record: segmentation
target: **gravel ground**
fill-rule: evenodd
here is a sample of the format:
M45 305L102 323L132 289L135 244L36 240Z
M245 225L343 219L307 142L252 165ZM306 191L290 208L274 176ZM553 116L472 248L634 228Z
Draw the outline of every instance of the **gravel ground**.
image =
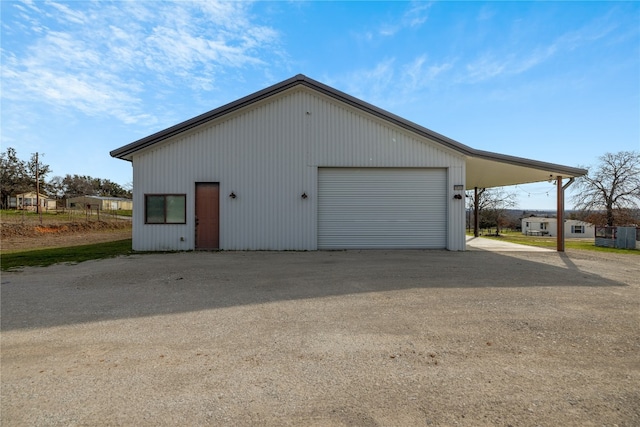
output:
M130 425L417 426L640 426L640 256L574 252L551 252L341 251L335 252L237 252L152 254L3 273L1 293L1 426L44 425Z

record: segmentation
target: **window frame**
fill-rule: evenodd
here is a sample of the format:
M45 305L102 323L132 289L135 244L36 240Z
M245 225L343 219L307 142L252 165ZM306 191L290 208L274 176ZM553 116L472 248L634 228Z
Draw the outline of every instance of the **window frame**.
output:
M574 234L585 234L585 226L583 225L572 225L571 228L571 233ZM581 231L576 231L579 229Z
M177 225L186 224L187 220L186 209L186 201L187 197L186 194L180 193L172 193L160 194L153 193L149 194L144 194L144 224L153 225ZM182 197L183 201L182 209L184 220L181 222L167 222L167 197ZM163 197L163 222L149 222L148 217L148 201L149 197Z

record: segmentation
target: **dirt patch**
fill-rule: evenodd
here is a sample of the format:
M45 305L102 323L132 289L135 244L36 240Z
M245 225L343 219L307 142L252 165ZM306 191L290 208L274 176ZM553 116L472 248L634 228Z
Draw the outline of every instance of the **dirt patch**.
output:
M2 245L0 250L5 253L14 251L79 245L106 242L131 238L131 222L124 220L119 221L100 221L68 222L59 221L40 224L31 222L23 223L2 223L0 232Z

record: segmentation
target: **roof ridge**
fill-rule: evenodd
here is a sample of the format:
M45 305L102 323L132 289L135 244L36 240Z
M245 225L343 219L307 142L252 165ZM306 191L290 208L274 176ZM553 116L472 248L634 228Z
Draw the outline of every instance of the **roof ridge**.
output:
M129 156L138 151L237 110L301 84L333 98L339 101L385 120L398 126L434 141L465 156L495 161L539 169L551 169L564 174L579 176L588 173L585 169L577 168L475 149L429 129L416 123L403 118L360 99L299 73L292 77L187 120L109 152L111 156L125 160L130 160Z

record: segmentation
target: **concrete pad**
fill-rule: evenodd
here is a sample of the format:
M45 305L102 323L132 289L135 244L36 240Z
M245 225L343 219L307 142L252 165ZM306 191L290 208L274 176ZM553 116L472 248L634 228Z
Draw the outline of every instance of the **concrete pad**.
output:
M523 245L479 237L466 236L467 250L472 251L482 250L486 251L507 252L554 252L554 250L552 249Z

